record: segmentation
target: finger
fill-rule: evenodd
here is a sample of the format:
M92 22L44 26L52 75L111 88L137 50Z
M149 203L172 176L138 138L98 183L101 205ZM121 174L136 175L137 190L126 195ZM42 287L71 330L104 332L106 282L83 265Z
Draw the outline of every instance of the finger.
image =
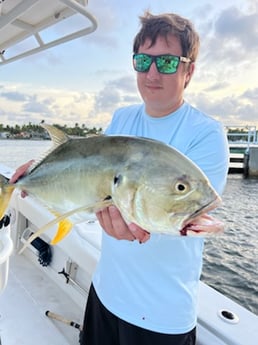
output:
M30 160L30 161L24 164L17 169L14 174L11 178L9 182L11 183L15 183L18 179L26 173L28 169L32 164L34 161L35 160Z
M128 225L128 226L130 230L137 240L141 243L145 243L150 237L150 233L136 225L137 224L132 223Z
M112 228L116 238L119 239L124 239L132 241L135 240L135 236L133 235L129 229L127 224L122 217L121 213L120 212L117 207L113 206L110 206L108 209L112 225Z
M96 216L98 220L100 225L101 225L102 228L103 226L103 224L102 211L98 211L97 213L96 211Z
M145 232L140 242L140 243L144 243L147 242L150 238L150 232L149 234L146 230Z
M119 240L123 240L122 239L131 241L135 240L135 238L131 232L129 230L127 225L123 219L118 209L114 206L110 206L110 207L104 209L100 211L96 214L100 222L100 224L107 234Z
M97 212L96 215L99 221L102 228L110 235L111 235L112 231L112 222L109 213L108 208L106 208L102 210Z

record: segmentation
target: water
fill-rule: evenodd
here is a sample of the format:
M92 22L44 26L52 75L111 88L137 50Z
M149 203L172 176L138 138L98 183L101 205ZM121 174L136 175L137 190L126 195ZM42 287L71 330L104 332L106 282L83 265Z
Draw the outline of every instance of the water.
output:
M226 225L226 230L224 234L220 236L211 238L206 240L204 255L204 265L203 269L202 280L211 286L258 315L258 279L257 279L258 267L258 180L250 179L243 179L241 175L229 175L226 188L223 197L223 206L219 208L215 211L214 215L224 221ZM0 140L0 162L9 166L15 168L28 161L37 157L47 150L51 145L51 141L11 140Z
M258 278L257 280L258 267L258 179L243 179L241 175L229 175L223 197L223 206L217 209L214 213L215 216L223 220L226 226L225 232L222 236L210 238L206 240L204 255L204 263L202 280L253 312L258 315Z
M37 158L50 148L52 144L51 141L31 140L0 140L0 162L14 169L18 167L29 160Z

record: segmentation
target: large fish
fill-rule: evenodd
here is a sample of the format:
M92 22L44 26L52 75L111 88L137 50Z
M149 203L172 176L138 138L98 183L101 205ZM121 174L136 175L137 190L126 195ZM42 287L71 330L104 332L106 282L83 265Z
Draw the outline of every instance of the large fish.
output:
M29 243L54 223L59 223L59 228L52 244L59 242L70 230L75 223L85 221L89 213L97 211L109 205L115 205L120 211L126 221L135 223L151 233L163 233L177 235L182 235L185 225L197 216L215 208L220 204L220 198L210 184L207 178L199 168L189 159L175 149L161 142L149 139L129 136L94 136L87 138L72 138L53 126L44 124L43 126L49 133L54 144L52 149L45 156L34 163L27 174L19 179L15 184L9 184L1 178L0 193L0 220L4 214L9 202L12 192L16 187L27 192L45 205L54 214L56 218L30 237Z

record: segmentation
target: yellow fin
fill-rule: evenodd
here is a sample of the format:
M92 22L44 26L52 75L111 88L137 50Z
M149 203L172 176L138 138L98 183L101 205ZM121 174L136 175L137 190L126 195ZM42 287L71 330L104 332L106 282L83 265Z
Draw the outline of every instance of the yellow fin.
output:
M4 216L10 200L11 198L12 193L15 187L14 185L8 184L8 180L4 177L1 174L0 176L0 220Z
M70 231L73 226L73 224L70 220L66 219L65 219L61 221L60 220L57 232L54 238L51 240L50 244L53 245L54 245L61 241Z

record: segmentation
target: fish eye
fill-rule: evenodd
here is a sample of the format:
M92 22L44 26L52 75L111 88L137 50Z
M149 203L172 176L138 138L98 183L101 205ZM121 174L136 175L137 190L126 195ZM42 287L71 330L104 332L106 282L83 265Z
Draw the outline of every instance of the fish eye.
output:
M177 193L184 193L188 191L189 189L189 184L184 181L180 180L182 181L178 181L175 185L175 189Z

